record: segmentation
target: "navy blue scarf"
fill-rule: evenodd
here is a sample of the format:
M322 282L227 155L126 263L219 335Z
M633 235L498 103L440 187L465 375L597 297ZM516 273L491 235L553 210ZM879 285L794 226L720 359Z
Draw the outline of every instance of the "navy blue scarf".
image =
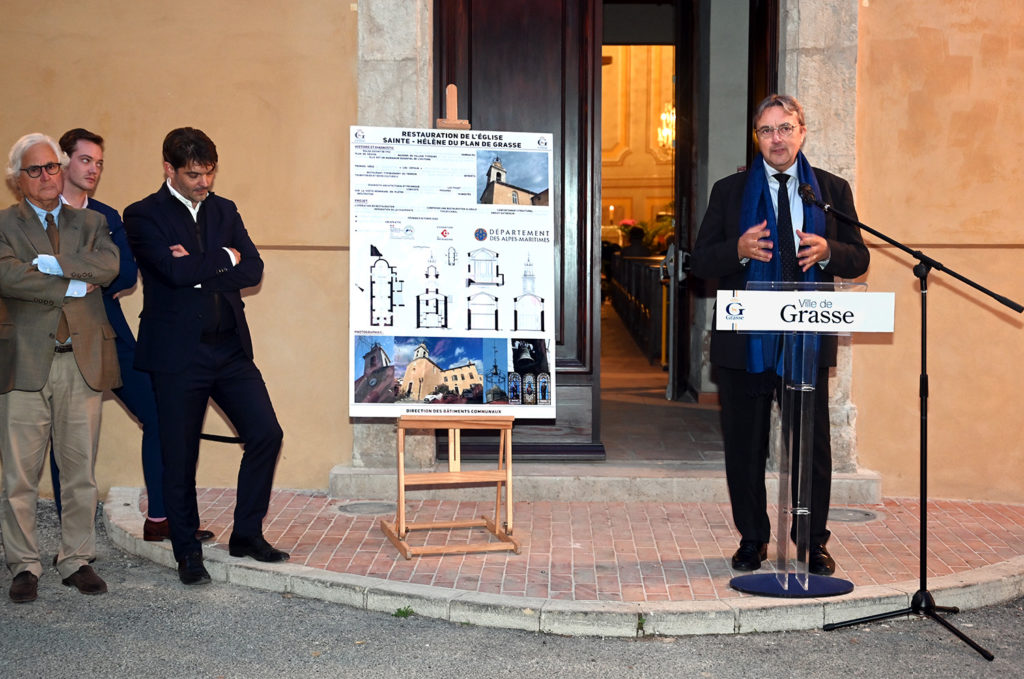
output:
M752 260L747 264L747 282L774 282L783 280L781 269L780 244L775 214L762 155L758 154L754 159L748 172L742 200L739 230L739 236L752 226L766 221L773 243L773 252L777 254L768 262ZM782 350L779 333L751 333L748 337L747 371L755 374L770 371L782 377L783 371ZM803 204L803 231L825 237L825 216L822 210L810 205ZM822 195L813 170L801 150L797 156L797 180L799 184L810 184L816 196ZM800 272L800 281L815 282L822 280L820 267L816 264L806 272ZM818 345L816 341L812 346L816 355Z

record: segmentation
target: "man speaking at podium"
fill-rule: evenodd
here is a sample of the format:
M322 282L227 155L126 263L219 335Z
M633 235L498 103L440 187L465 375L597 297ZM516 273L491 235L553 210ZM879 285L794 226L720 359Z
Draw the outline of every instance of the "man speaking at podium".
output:
M792 96L773 94L760 103L753 114L754 130L759 152L748 169L715 182L692 254L692 272L702 279L717 279L719 289L745 289L750 282L792 281L829 282L835 277L854 278L865 273L870 257L857 228L838 221L816 206L803 204L798 194L802 185L809 185L817 198L856 218L852 192L846 180L810 165L801 150L806 134L804 110ZM758 570L766 558L770 532L765 483L771 403L781 387L781 356L778 336L712 330L711 361L715 367L720 400L726 472L734 522L742 540L732 559L732 568L742 571ZM817 575L832 575L836 566L826 547L830 534L826 527L831 485L831 452L828 407L828 369L836 365L837 337L822 335L815 383L809 571ZM796 459L792 463L793 488L797 486Z

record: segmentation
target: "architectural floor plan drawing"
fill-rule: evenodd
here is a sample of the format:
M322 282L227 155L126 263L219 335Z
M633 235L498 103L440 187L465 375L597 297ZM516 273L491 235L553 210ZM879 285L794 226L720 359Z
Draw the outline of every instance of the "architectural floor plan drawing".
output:
M371 246L371 254L372 260L369 271L370 284L369 288L370 326L394 326L395 309L403 305L401 296L402 290L402 282L398 276L396 267L390 265L377 248Z

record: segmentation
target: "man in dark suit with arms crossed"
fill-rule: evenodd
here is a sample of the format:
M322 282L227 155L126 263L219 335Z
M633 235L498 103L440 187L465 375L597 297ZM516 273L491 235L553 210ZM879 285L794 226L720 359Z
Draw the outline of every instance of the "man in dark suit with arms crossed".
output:
M803 108L793 97L773 94L760 103L753 116L759 152L748 171L727 177L714 185L692 254L692 271L698 278L717 279L719 289L745 289L748 282L786 281L831 282L834 277L853 278L864 274L870 257L857 228L825 215L818 207L804 206L797 193L801 184L809 184L817 196L846 214L856 217L851 188L844 179L811 166L801 151L806 134ZM770 412L773 394L779 387L780 361L777 335L754 335L714 329L711 342L711 361L715 368L720 400L727 480L734 522L741 536L740 546L732 558L732 568L743 571L758 570L767 553L770 531L764 476L768 453ZM831 452L828 410L828 368L836 365L837 337L821 336L815 387L810 533L809 572L819 575L832 575L836 566L826 547L830 534L826 527L831 485Z
M201 430L209 398L219 405L245 443L240 467L233 530L229 543L229 554L269 562L285 561L290 555L269 545L262 534L262 522L268 508L274 472L283 436L260 371L253 362L253 348L239 291L259 284L264 266L233 202L211 193L219 159L214 143L200 130L186 127L170 131L163 142L164 181L159 190L125 209L124 218L129 241L142 274L144 296L136 352L135 367L150 373L156 396L164 464L164 493L172 545L182 583L189 585L209 583L196 531L199 527L195 477Z

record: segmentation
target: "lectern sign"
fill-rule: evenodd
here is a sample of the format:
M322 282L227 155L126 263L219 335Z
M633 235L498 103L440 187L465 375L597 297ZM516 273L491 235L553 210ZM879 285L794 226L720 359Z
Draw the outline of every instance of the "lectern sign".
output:
M350 250L351 416L378 417L417 415L555 417L554 323L554 219L549 197L552 178L551 134L462 130L386 128L354 126L350 129L351 209Z
M810 332L832 334L844 334L854 332L894 332L894 293L886 292L816 291L718 290L716 326L719 330L769 332Z

